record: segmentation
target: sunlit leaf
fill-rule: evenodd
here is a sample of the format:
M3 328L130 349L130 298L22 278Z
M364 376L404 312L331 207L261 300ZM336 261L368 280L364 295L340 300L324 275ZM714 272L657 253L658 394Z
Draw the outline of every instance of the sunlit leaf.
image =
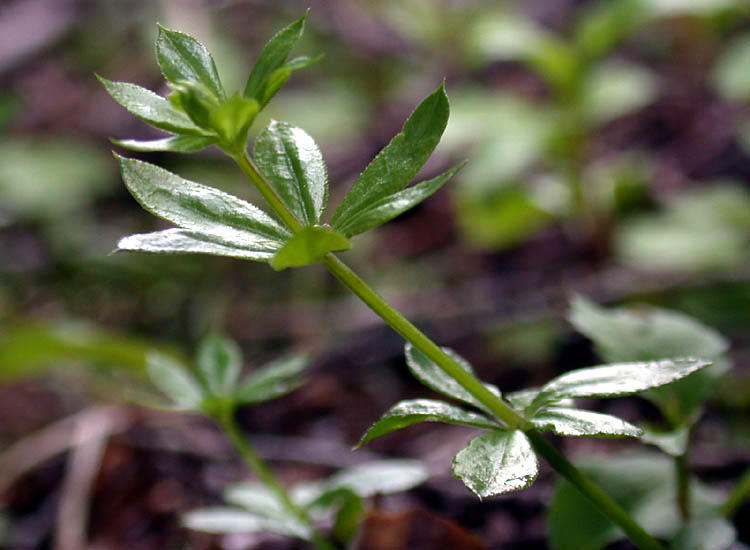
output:
M148 355L147 360L147 366L149 375L154 384L158 389L172 400L177 408L183 410L195 411L199 410L204 397L202 388L199 383L188 370L185 365L168 356L155 352Z
M297 219L305 225L313 225L318 223L326 203L328 192L327 170L320 151L312 138L300 128L285 122L272 121L255 139L254 158L258 167Z
M294 234L275 255L270 262L272 267L277 270L281 270L291 267L300 267L317 262L330 252L348 250L353 246L343 235L327 227L321 226L306 226Z
M549 407L535 414L531 421L536 428L543 431L548 430L560 436L575 437L585 436L594 437L639 437L642 433L641 429L625 421L613 416L579 409L553 407Z
M431 389L447 396L465 402L485 411L485 406L480 402L476 398L420 351L407 342L405 349L405 356L408 368L419 381ZM470 374L475 374L469 362L449 348L442 349L448 355L462 368ZM500 392L496 387L490 384L484 384L490 391L499 397Z
M202 339L197 352L196 362L199 371L202 375L206 386L213 395L226 395L231 392L238 379L242 364L242 354L240 348L234 341L216 334L212 334Z
M375 158L367 167L349 191L333 215L331 224L335 229L346 225L351 218L386 197L400 191L412 180L435 149L446 126L449 113L449 105L443 84L437 90L425 98L406 121L402 130Z
M242 382L234 395L239 403L259 403L280 397L300 387L304 381L300 374L308 364L308 360L305 356L291 355L274 361L257 370L246 377Z
M361 446L377 438L397 430L422 422L440 422L463 425L494 430L500 426L488 417L441 401L426 399L416 399L399 402L385 413L376 423L372 425L362 437L357 446Z
M194 510L182 516L182 522L188 528L199 531L216 534L242 534L268 531L287 536L308 540L311 534L309 528L292 517L287 517L282 520L267 517L237 508L217 506Z
M539 467L538 460L527 437L520 431L505 431L498 430L485 433L471 440L468 446L455 456L452 467L452 474L458 478L474 493L481 498L494 496L524 489L532 484L537 476Z
M115 139L111 140L114 144L127 149L144 152L172 152L189 153L197 151L216 143L216 138L211 137L187 135L177 135L166 138L144 141L140 140L128 139L121 140Z
M424 463L418 460L400 459L393 459L368 462L342 470L329 478L326 482L328 489L347 488L364 498L373 496L377 494L387 494L396 493L408 490L426 481L429 477L429 473Z
M156 43L157 60L166 79L173 83L181 81L197 82L209 89L219 101L224 101L225 93L218 74L213 58L206 48L196 39L184 33L167 29L159 25L159 33Z
M597 65L588 75L583 87L583 104L588 118L592 124L602 124L619 117L626 115L644 107L655 99L657 92L657 85L655 77L648 70L633 64L628 64L621 62L608 62Z

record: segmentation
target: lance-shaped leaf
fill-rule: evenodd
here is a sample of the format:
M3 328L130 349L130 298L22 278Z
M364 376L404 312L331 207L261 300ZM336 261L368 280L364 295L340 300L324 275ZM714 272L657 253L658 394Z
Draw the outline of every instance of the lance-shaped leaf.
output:
M238 403L259 403L277 398L298 388L304 381L300 375L309 362L305 356L293 355L272 362L245 378L235 394Z
M268 531L305 540L309 540L312 531L289 513L282 519L273 518L250 512L237 508L217 506L193 510L182 516L182 523L188 528L198 531L216 534L242 534Z
M440 422L463 425L487 429L496 429L500 427L497 423L484 415L466 410L461 408L441 401L428 399L403 400L390 409L374 424L366 432L357 445L357 448L377 438L397 430L422 422Z
M165 77L169 82L174 83L181 81L196 82L200 83L213 93L218 100L223 101L226 97L213 58L204 45L194 38L184 33L167 29L159 25L159 33L156 43L157 60Z
M567 408L550 407L539 412L531 419L531 423L538 429L551 431L557 435L572 437L588 436L597 437L639 437L642 433L641 429L619 418L609 415L584 410Z
M459 479L474 493L481 498L494 496L520 490L530 486L537 477L539 466L538 461L529 441L523 432L517 431L494 430L483 434L471 440L468 446L459 452L453 460L452 474Z
M526 412L527 410L532 413L536 410L530 407L534 400L540 392L540 388L527 388L518 391L507 393L503 395L504 399L510 403L512 407L518 411ZM556 407L573 407L575 403L573 399L563 399L552 404Z
M177 133L204 136L210 135L204 130L200 128L183 112L177 109L166 99L146 89L134 84L122 82L114 82L98 76L99 79L113 99L135 116L148 123L160 129Z
M291 267L299 267L318 262L326 253L337 251L347 250L352 247L351 243L341 234L327 227L319 226L306 226L301 229L290 238L271 260L271 266L278 271Z
M281 246L280 242L273 242L264 237L257 236L255 241L247 240L242 247L235 242L228 242L219 236L210 233L178 229L168 229L161 231L143 234L135 234L122 238L117 245L117 251L128 251L173 254L206 254L258 261L269 261Z
M199 410L204 397L202 388L199 383L188 371L186 366L161 353L154 352L147 355L147 365L149 376L156 387L173 401L176 407L181 410L195 411Z
M242 354L237 344L233 341L213 333L202 340L198 349L196 361L199 371L203 377L206 386L211 393L218 396L229 394L238 380L242 363Z
M248 242L254 245L264 243L269 247L277 246L288 238L289 232L263 212L250 204L226 193L182 178L163 169L145 162L118 156L124 181L131 193L146 210L183 228L218 236L226 243L231 243L242 249Z
M405 349L405 355L408 368L419 381L431 389L447 396L464 402L486 411L486 407L465 389L454 379L446 373L420 351L407 342ZM449 348L442 348L456 363L469 373L474 375L474 371L469 362ZM494 395L501 396L498 388L490 384L484 384Z
M144 152L168 152L191 153L202 149L216 143L217 139L213 137L209 137L189 135L176 135L165 138L153 140L141 140L127 139L123 140L113 139L111 140L114 144L127 149Z
M345 226L351 218L385 198L403 189L412 180L435 149L446 126L449 114L449 103L443 84L437 90L425 98L406 121L403 128L367 167L344 198L334 214L331 224L335 229Z
M565 398L600 397L612 397L632 394L673 382L711 364L710 362L694 358L677 358L653 361L616 364L573 370L554 379L545 385L532 403L532 407L538 408L552 402Z
M264 107L289 78L293 72L307 67L319 61L324 56L320 55L313 58L306 56L300 56L286 63L271 73L271 75L263 87L262 96L260 103L261 107Z
M339 226L338 230L348 237L362 233L385 223L417 205L437 191L463 167L464 163L462 163L434 178L423 182L378 200L354 214Z
M245 97L256 99L264 107L264 95L265 87L274 72L283 66L292 49L302 34L307 12L302 17L280 31L266 44L254 66L248 79L244 92Z
M259 135L255 141L254 156L257 166L298 220L305 225L313 225L318 223L326 203L328 192L328 184L326 167L321 152L312 138L301 129L288 123L273 120Z
M326 483L327 490L346 488L353 491L358 495L364 498L373 496L377 494L391 494L408 490L426 481L429 477L429 473L424 462L417 460L399 459L368 462L344 469L330 477Z

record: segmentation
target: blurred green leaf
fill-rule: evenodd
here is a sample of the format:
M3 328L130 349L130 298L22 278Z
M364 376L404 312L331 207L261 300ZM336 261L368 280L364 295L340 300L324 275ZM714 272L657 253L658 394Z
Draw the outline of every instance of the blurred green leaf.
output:
M264 402L284 395L296 389L302 385L303 381L301 374L308 364L308 360L305 356L291 355L274 361L257 370L243 379L235 394L237 402L243 404L254 404Z
M362 446L377 438L420 422L441 422L490 429L499 428L498 424L488 417L441 401L427 399L403 400L392 407L374 424L370 427L362 437L356 447Z
M437 90L425 98L406 121L403 128L366 168L346 195L334 214L331 223L334 229L345 226L351 218L386 197L400 191L412 180L435 149L446 126L449 113L449 105L443 84Z
M719 57L714 68L712 77L715 85L719 92L727 98L738 101L750 101L750 55L750 33L744 33L731 40Z
M549 407L535 414L530 421L538 430L551 431L559 436L574 437L588 436L593 437L638 437L643 433L641 429L625 421L613 416L579 409L553 407Z
M588 74L583 85L583 97L582 101L588 120L595 125L602 124L640 109L652 102L655 98L658 90L656 80L650 71L633 64L618 61L599 64Z
M152 352L147 355L147 365L149 376L156 387L165 395L170 398L178 410L189 411L199 411L203 402L204 396L203 390L200 384L189 371L186 365L170 357L160 353Z
M654 361L612 364L573 370L555 378L543 386L532 403L532 407L540 407L557 400L565 398L604 397L612 397L628 395L667 384L685 377L694 372L711 364L710 362L694 358L677 358Z
M525 434L519 430L511 431L497 430L485 433L471 440L468 446L459 452L453 460L452 471L453 475L458 478L474 493L481 498L490 497L524 489L532 484L537 476L539 467L538 460Z
M670 539L678 533L683 524L673 498L677 491L673 459L656 454L643 453L629 456L609 456L605 460L589 461L577 465L592 481L598 485L630 514L650 534L659 538ZM568 482L562 481L557 484L548 516L548 532L554 550L601 550L610 543L625 538L624 534L602 514ZM691 496L693 513L697 518L711 512L719 502L717 494L707 489L699 481L691 480Z
M115 139L110 140L116 145L131 150L145 152L172 152L189 153L197 151L216 143L216 138L210 137L187 135L179 135L166 138L145 141L130 139L121 140Z
M488 63L498 61L524 59L540 40L544 39L546 32L528 18L498 10L490 13L484 13L476 19L466 33L466 42L465 46L468 56L476 63Z
M232 340L216 334L212 334L203 338L197 350L196 362L200 373L207 388L212 395L219 396L229 395L233 391L239 377L242 365L242 354L238 345Z
M283 66L293 47L297 42L302 34L307 12L302 17L280 31L272 37L270 41L266 44L254 66L248 79L244 92L245 97L254 98L260 105L262 109L274 93L265 91L274 72Z
M737 536L735 529L731 523L723 518L699 518L691 521L680 530L670 544L669 550L730 550L736 540Z
M679 457L685 454L687 450L689 442L689 428L685 425L670 431L658 431L648 428L644 428L641 438L643 442L656 446L663 452L671 456Z
M159 32L156 44L157 60L166 79L171 83L176 83L181 81L198 82L212 93L218 101L224 101L225 93L218 74L213 58L206 48L196 39L184 33L167 29L159 25Z
M363 498L371 497L380 494L384 495L406 491L426 481L429 477L429 473L424 463L418 460L402 459L388 459L386 460L372 461L343 469L332 476L325 482L328 490L342 488L347 488Z
M112 175L107 153L87 142L60 138L47 137L30 140L21 138L0 141L0 193L2 197L0 212L12 217L18 216L33 220L44 220L61 218L90 205L94 200L116 188L116 181Z
M365 513L365 505L361 498L353 491L345 489L340 489L339 494L340 507L336 515L332 532L337 541L349 542L355 535L359 527L361 520Z
M607 53L619 42L630 35L637 27L646 22L650 14L647 3L643 0L631 0L624 2L617 0L606 0L584 5L574 32L574 36L577 47L587 60L593 60Z
M319 223L321 215L325 207L328 195L328 182L326 166L319 148L311 137L300 128L285 122L272 121L256 138L253 156L260 170L298 220L305 225L313 225Z
M146 89L131 83L110 81L102 77L98 77L113 99L135 116L148 123L160 129L176 133L210 137L210 133L196 125L185 113L175 108L170 101Z
M437 191L463 167L464 163L462 163L432 179L422 182L376 201L357 213L341 224L339 230L348 237L367 231L385 223L417 205Z
M216 534L238 534L268 531L305 540L309 540L311 534L309 528L287 513L282 519L264 516L258 513L248 512L237 508L216 506L193 510L182 516L182 522L185 527L198 531Z
M353 245L340 233L324 226L305 226L294 234L273 257L270 263L274 269L281 270L291 267L300 267L317 262L330 252L349 250Z
M408 368L414 377L430 389L454 399L470 404L482 410L487 408L465 389L453 378L446 373L431 360L409 342L405 347L405 356ZM474 376L474 370L468 361L449 348L441 348L448 355L462 368ZM486 388L496 395L501 396L498 388L490 384L485 384Z

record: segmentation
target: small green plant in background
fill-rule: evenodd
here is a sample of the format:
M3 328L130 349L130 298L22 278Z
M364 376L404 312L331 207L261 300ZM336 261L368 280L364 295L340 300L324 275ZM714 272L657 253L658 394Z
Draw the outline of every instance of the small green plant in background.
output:
M425 420L467 425L486 430L455 456L453 473L482 498L526 488L536 479L541 456L641 549L656 550L664 547L625 510L562 455L540 432L547 430L562 436L637 437L641 429L616 417L577 408L571 400L586 397L613 397L651 390L688 377L709 365L709 360L686 356L685 349L665 349L659 356L567 372L539 388L503 395L499 388L478 380L469 364L449 349L441 348L391 306L332 253L352 248L351 238L386 222L431 196L461 168L461 164L432 179L408 186L437 146L448 121L449 106L444 86L440 86L419 104L396 136L367 166L326 224L323 220L328 194L327 169L315 141L303 130L288 123L273 121L257 135L252 155L246 149L251 122L293 71L310 63L309 59L286 61L303 28L304 17L275 35L262 51L242 93L230 95L223 89L210 54L201 44L187 35L161 28L157 44L157 59L173 92L167 99L131 84L101 80L114 98L135 115L175 136L151 142L118 141L120 145L138 150L189 152L214 144L232 158L265 199L274 216L247 202L207 186L187 180L149 163L118 156L125 185L145 209L179 227L124 237L117 249L158 253L207 253L265 262L277 270L320 263L407 341L405 353L409 369L424 385L472 408L426 399L401 402L390 410L364 435L361 444L392 431ZM218 420L251 466L257 458L233 423L231 411L252 380L235 388L236 367L229 367L230 348L213 343L214 351L199 353L200 385L185 375L184 369L162 363L151 367L156 380L186 408L198 409ZM287 520L286 534L313 538L310 516L318 501L337 502L339 516L360 508L351 493L366 497L334 475L311 497L292 496L280 487L264 464L253 465L265 487L277 496L284 516L260 514L256 500L237 499L235 490L227 492L227 501L245 509L235 512L257 526L278 531ZM200 513L188 521L198 526ZM318 546L327 543L315 535Z

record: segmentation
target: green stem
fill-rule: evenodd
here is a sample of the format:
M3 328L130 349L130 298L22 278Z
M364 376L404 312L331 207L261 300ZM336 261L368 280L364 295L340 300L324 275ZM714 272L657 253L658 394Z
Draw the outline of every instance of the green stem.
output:
M674 458L677 483L677 503L681 518L685 522L689 521L691 516L690 501L690 491L689 468L688 459L685 453Z
M732 518L738 509L750 496L750 468L748 468L734 487L720 508L720 513L727 518Z
M271 470L243 435L234 417L234 412L230 409L216 419L244 460L248 464L258 477L263 485L274 494L285 509L302 523L309 528L311 540L318 550L333 550L334 546L326 540L315 530L307 513L293 502L286 491Z
M486 388L476 377L466 371L428 337L389 304L347 266L330 252L321 261L327 269L398 333L435 363L510 428L523 430L529 438L537 451L562 475L584 495L590 499L612 522L621 527L633 543L641 550L663 550L662 545L652 537L624 510L610 497L586 477L540 434L533 429L528 421L497 396ZM300 229L300 224L285 204L281 200L246 154L233 157L266 199L280 218L295 232Z

